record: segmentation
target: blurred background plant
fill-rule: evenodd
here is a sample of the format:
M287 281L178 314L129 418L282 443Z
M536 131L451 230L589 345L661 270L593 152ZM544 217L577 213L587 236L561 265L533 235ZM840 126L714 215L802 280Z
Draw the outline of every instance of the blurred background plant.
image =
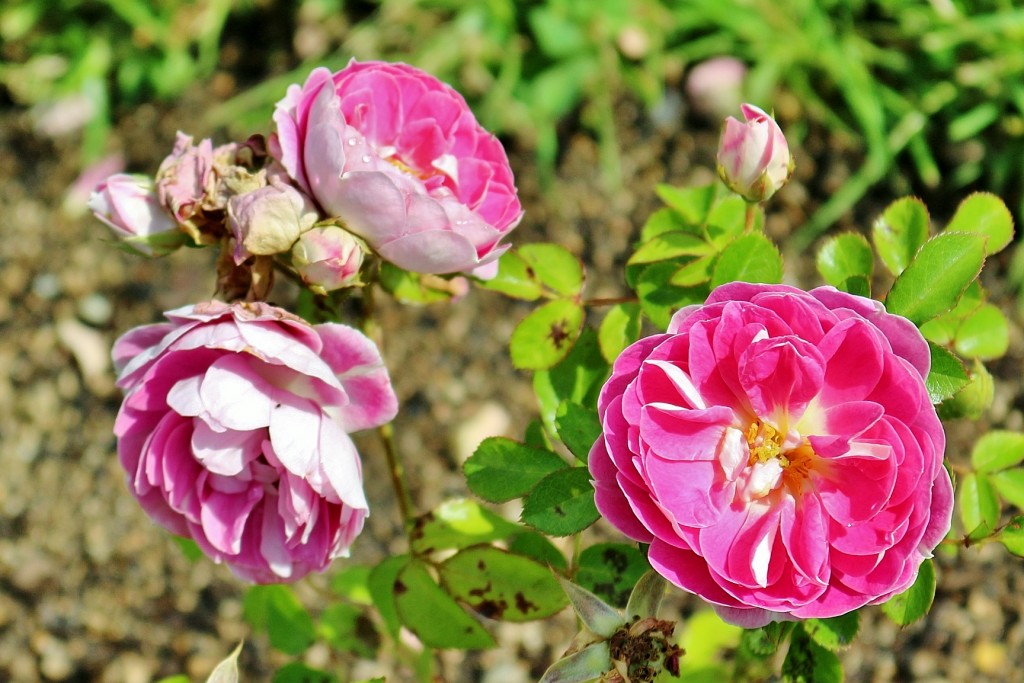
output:
M380 0L376 1L306 0L295 4L273 0L163 0L151 3L121 0L4 0L0 14L0 36L3 40L0 81L9 99L31 109L38 130L53 135L83 130L82 159L87 163L101 157L111 122L126 108L147 100L170 100L197 81L238 74L239 50L262 53L261 72L214 89L222 102L211 103L207 121L236 135L266 127L270 110L288 84L301 81L315 63L340 69L351 57L403 59L437 75L463 91L485 126L535 151L542 180L551 179L566 122L577 120L597 139L604 182L614 188L621 177L614 104L625 96L641 102L652 124L670 126L686 112L681 87L694 66L714 56L731 55L750 67L740 92L747 101L774 107L791 140L801 140L824 128L830 140L854 155L858 165L795 237L801 248L846 213L855 202L880 183L888 183L891 196L915 191L932 200L980 187L1003 195L1020 216L1022 207L1024 119L1024 10L1010 0L609 0L598 4L587 0Z

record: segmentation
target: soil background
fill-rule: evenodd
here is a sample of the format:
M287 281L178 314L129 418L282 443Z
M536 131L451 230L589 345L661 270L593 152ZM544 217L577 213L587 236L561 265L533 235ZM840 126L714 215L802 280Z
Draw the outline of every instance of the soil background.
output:
M187 560L173 539L150 522L125 487L111 430L120 399L108 360L112 340L132 326L157 321L161 312L213 296L212 253L187 249L161 260L145 260L112 248L105 227L64 200L78 172L76 139L39 136L28 113L0 101L0 657L0 681L90 681L142 683L182 672L198 682L243 638L242 681L266 681L284 660L242 619L243 584L222 566ZM530 308L484 291L474 291L458 302L414 309L386 302L382 309L385 355L402 405L394 427L419 510L427 510L447 497L465 494L458 465L486 435L519 436L535 409L528 376L512 369L504 347L515 324ZM623 182L611 188L599 178L596 142L572 120L561 131L562 150L553 187L541 190L531 152L507 142L526 215L512 242L554 241L581 255L588 268L588 297L626 295L620 272L629 247L647 216L658 207L654 186L712 180L717 131L680 107L671 125L657 125L628 99L617 108ZM921 622L899 630L876 608L864 609L860 637L842 655L849 681L1024 681L1024 574L1021 562L992 544L937 557L939 587L933 611ZM569 643L574 627L570 614L552 621L525 625L497 625L500 651L442 656L439 680L455 682L517 683L535 680ZM189 90L174 106L145 105L122 114L110 145L124 154L130 171L152 173L172 146L176 129L225 142L224 132L207 128L200 114L205 104L224 93L209 83ZM797 148L797 177L769 204L768 232L781 243L859 163L858 154L813 129ZM1023 428L1020 370L1024 348L1016 306L1004 283L1006 259L989 264L987 285L1012 322L1010 354L995 365L996 403L980 424L952 424L949 449L954 462L964 462L974 437L987 427ZM402 548L403 540L381 450L370 434L360 440L372 515L352 554L354 562L371 563ZM332 669L345 681L386 674L389 681L413 680L411 671L387 653L379 662L353 661L316 646L304 655L309 664ZM905 186L882 187L836 228L865 230L874 216ZM801 285L817 285L810 254L786 254L788 280ZM320 575L297 585L307 605L319 605L328 578ZM677 594L663 608L666 619L694 611L697 602ZM940 225L956 205L949 197L927 197ZM592 533L611 538L614 532L600 522Z

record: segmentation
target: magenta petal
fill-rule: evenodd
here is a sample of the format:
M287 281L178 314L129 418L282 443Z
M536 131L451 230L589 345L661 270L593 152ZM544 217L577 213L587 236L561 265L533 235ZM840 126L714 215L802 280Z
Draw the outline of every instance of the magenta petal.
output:
M237 554L241 549L242 535L250 513L263 496L263 490L259 487L252 487L239 494L228 494L215 491L209 492L201 502L201 514L200 519L205 536L211 545L219 551L229 554Z

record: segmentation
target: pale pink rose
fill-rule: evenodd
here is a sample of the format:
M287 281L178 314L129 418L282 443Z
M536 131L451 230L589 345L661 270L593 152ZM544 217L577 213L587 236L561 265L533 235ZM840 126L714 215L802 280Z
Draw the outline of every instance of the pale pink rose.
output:
M723 181L730 189L751 202L764 202L786 184L792 174L794 163L785 137L781 129L771 116L753 105L743 104L741 109L746 121L741 122L731 116L727 118L721 135L717 157L717 170Z
M143 175L117 173L98 184L90 196L87 205L97 218L110 227L121 240L132 249L149 256L165 254L180 245L186 236L179 231L177 223L161 204L154 189L152 179Z
M483 278L494 274L498 256L508 248L499 241L519 223L522 213L507 157L499 141L479 125L459 93L428 74L405 64L353 61L336 75L324 68L314 69L303 86L291 85L275 111L277 133L270 141L270 150L300 187L312 195L328 215L342 219L348 229L365 240L382 258L408 270L425 273L474 272Z
M927 343L908 320L886 313L882 304L825 287L806 292L786 286L733 283L716 288L705 303L678 311L666 333L645 338L628 347L617 360L597 403L604 430L589 458L599 511L626 535L650 546L649 561L666 579L712 603L724 618L747 628L782 619L832 617L885 600L908 587L951 525L952 485L943 464L944 433L923 383L931 362Z
M192 538L214 561L227 563L238 576L260 583L292 581L325 568L333 558L346 555L367 514L359 457L348 433L385 424L395 415L397 403L376 345L358 331L340 324L310 325L294 315L264 303L230 305L214 301L167 312L168 322L135 328L117 340L113 353L119 386L127 393L114 425L120 459L127 472L128 485L149 515L173 533Z
M291 252L292 264L304 282L315 292L321 294L352 285L358 281L363 259L364 248L358 239L345 230L336 226L314 227L301 235Z

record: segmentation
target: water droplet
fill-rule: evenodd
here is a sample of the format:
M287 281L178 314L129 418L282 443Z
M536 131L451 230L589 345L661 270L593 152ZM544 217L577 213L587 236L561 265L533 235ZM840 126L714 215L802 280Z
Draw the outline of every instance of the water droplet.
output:
M347 139L347 144L352 147L356 146L358 143L358 139L354 137Z
M371 156L369 155L363 155L361 159L361 160L364 164L368 164L371 160Z

